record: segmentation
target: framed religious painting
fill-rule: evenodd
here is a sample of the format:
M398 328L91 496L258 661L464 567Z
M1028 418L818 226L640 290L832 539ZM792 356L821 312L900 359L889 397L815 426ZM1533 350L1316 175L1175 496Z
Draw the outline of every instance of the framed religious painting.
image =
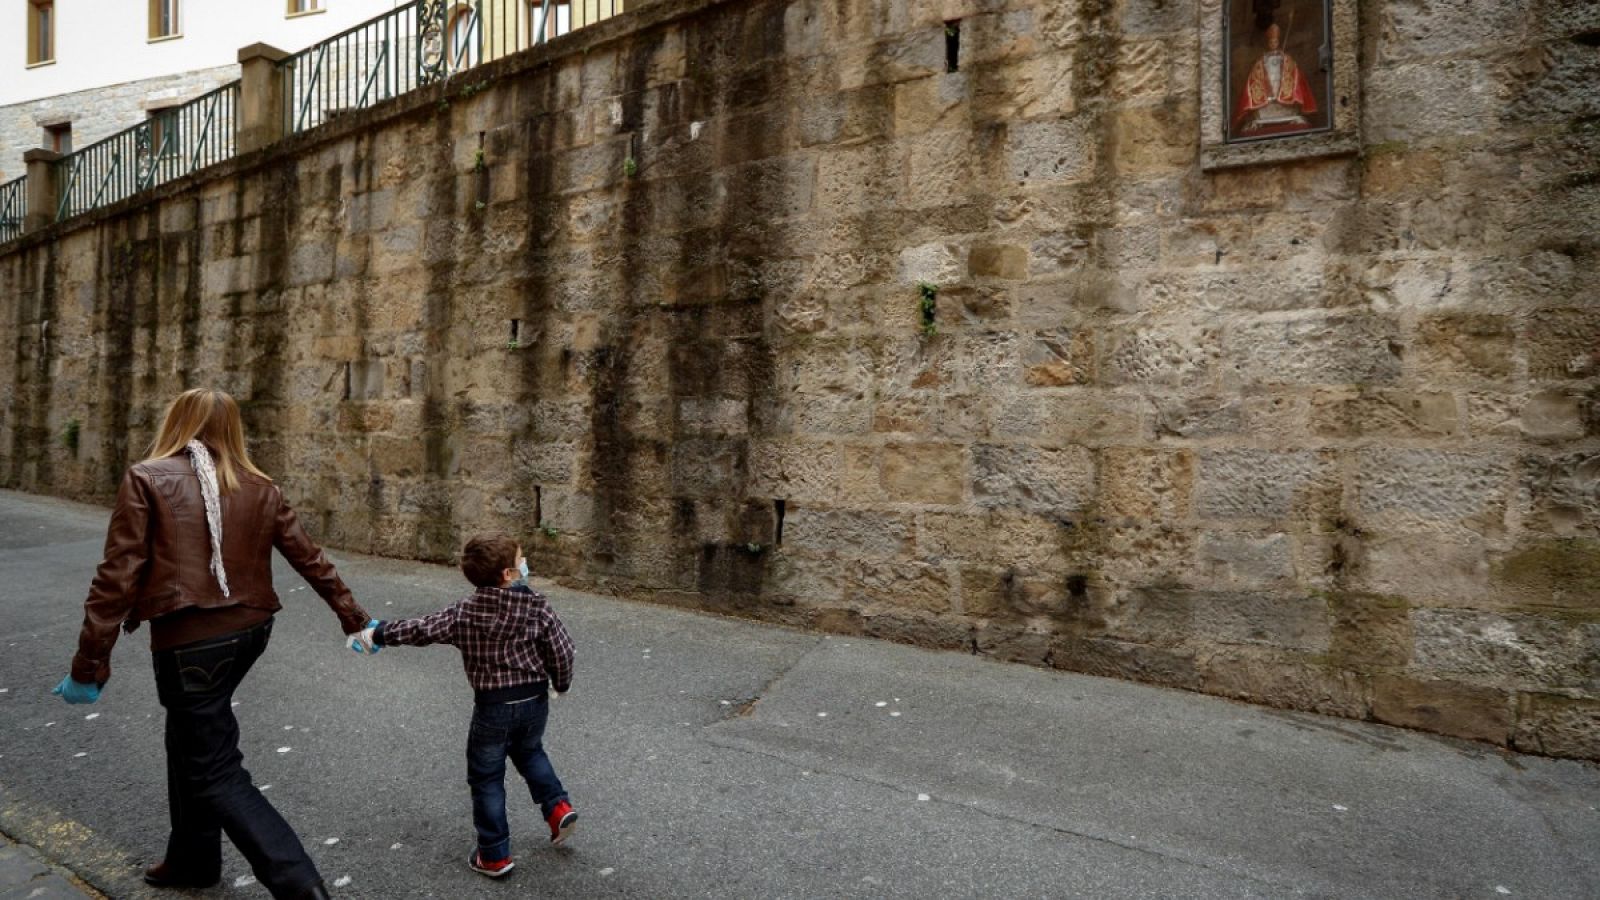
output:
M1360 95L1357 62L1357 0L1201 0L1202 166L1215 169L1359 152Z

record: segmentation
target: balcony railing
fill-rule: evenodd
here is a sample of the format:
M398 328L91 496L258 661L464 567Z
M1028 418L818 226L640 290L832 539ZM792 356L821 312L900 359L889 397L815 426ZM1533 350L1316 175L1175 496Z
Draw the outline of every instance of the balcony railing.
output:
M26 175L0 185L0 243L21 235L26 208Z
M275 67L284 106L283 135L310 130L341 112L364 108L619 14L626 0L415 0L281 60ZM72 153L54 162L55 220L60 221L118 201L237 155L241 82L235 81ZM0 185L0 242L18 237L28 216L25 177Z
M57 221L96 209L235 155L236 118L240 83L235 81L202 95L185 104L156 113L149 119L59 159L56 172L59 195Z
M284 80L286 134L307 130L340 113L364 108L429 83L439 81L489 61L535 46L580 27L612 17L623 10L624 0L417 0L361 24L282 60L278 66Z

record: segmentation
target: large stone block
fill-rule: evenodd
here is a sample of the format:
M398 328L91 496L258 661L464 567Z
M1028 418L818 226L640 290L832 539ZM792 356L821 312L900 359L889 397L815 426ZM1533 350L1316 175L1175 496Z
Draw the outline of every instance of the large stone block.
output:
M1600 687L1600 625L1527 615L1506 615L1472 610L1418 609L1410 613L1414 650L1413 669L1430 675L1501 687L1536 688L1572 688L1592 692Z
M1199 560L1210 582L1218 587L1263 588L1283 587L1294 580L1293 549L1289 536L1282 533L1257 534L1233 532L1208 532L1201 536L1198 549Z
M1507 317L1497 315L1460 313L1429 316L1419 323L1417 346L1420 352L1420 361L1429 375L1446 380L1454 378L1502 378L1512 373L1513 364L1514 336Z
M1094 637L1061 636L1053 643L1048 663L1055 668L1092 675L1137 681L1192 690L1200 690L1202 679L1193 650L1178 648L1156 647L1141 643Z
M1293 517L1315 516L1337 506L1339 495L1338 475L1332 454L1304 450L1208 449L1197 453L1198 466L1195 513L1204 518L1281 520Z
M1600 541L1588 538L1568 538L1551 540L1532 540L1501 558L1482 563L1491 570L1491 582L1496 592L1507 601L1520 606L1575 610L1591 613L1600 612Z
M1595 336L1600 333L1600 308L1540 310L1529 315L1523 339L1530 378L1542 380L1556 380L1590 378L1600 373L1600 342Z
M911 546L912 529L908 519L900 514L854 510L814 509L801 505L787 508L784 521L783 544L786 553L848 559L865 557L896 558L906 555Z
M1470 520L1497 521L1503 514L1512 488L1511 467L1502 455L1486 451L1462 452L1431 449L1370 449L1358 454L1358 481L1359 507L1364 516L1430 520Z
M1553 458L1528 457L1523 460L1522 486L1531 496L1533 503L1531 528L1565 538L1600 533L1600 453L1581 452Z
M1119 447L1109 447L1099 452L1099 490L1095 499L1097 512L1106 516L1170 522L1182 521L1188 517L1194 486L1194 461L1191 452Z
M965 451L958 445L930 443L891 443L883 447L879 481L884 492L895 501L904 503L953 504L961 502L965 489L966 468Z
M1198 638L1223 644L1248 644L1315 653L1327 652L1330 638L1330 619L1327 601L1319 597L1244 591L1203 591L1150 587L1127 592L1115 609L1107 614L1107 633L1120 638L1166 643Z
M1222 347L1230 365L1225 369L1233 379L1256 384L1384 384L1396 381L1401 373L1400 341L1397 323L1385 317L1337 315L1281 322L1250 322L1229 331Z
M1372 715L1379 722L1449 735L1505 744L1512 732L1512 697L1503 690L1467 686L1444 680L1420 680L1398 676L1378 675L1373 678Z
M995 509L982 512L923 512L917 516L916 539L916 556L931 562L955 561L980 564L999 569L1010 568L1035 572L1043 570L1061 570L1066 561L1066 550L1070 539L1059 522L1045 516Z
M1050 449L1028 446L984 445L973 447L973 497L980 506L1013 508L1042 514L1069 515L1082 510L1092 499L1095 479L1094 458L1088 450L1081 448Z
M999 621L1023 621L1042 616L1061 616L1068 610L1068 589L1063 579L1021 575L1015 569L965 566L960 569L961 611L964 615Z
M1459 427L1458 405L1454 394L1439 392L1415 392L1391 390L1366 390L1350 387L1318 391L1311 399L1312 428L1318 436L1334 438L1387 437L1410 438L1433 437L1455 433Z
M1347 669L1368 672L1397 669L1409 663L1413 654L1413 638L1409 606L1404 599L1390 596L1338 592L1330 595L1330 610L1333 626L1328 655L1331 662Z
M1355 673L1335 668L1248 650L1230 650L1205 656L1201 662L1202 688L1205 692L1267 705L1351 718L1365 718L1369 709L1368 687L1365 679Z
M1090 137L1087 122L1076 117L1061 120L1014 125L1008 128L1007 150L1009 179L1019 186L1049 185L1082 181L1092 176L1095 170L1096 144Z
M1496 602L1489 588L1489 548L1481 535L1466 528L1446 532L1402 528L1382 533L1364 535L1359 545L1361 552L1355 566L1347 565L1342 573L1351 587L1374 594L1407 597L1415 601L1457 604L1492 605Z
M1600 701L1554 694L1532 693L1522 695L1518 700L1516 728L1512 738L1513 747L1524 752L1592 760L1600 757Z

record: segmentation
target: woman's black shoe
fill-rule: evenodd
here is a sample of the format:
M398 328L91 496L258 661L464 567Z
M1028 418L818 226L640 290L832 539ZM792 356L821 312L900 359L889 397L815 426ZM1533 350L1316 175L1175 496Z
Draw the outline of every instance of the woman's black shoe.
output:
M207 878L190 875L176 871L163 860L144 870L143 879L149 885L159 888L208 888L220 883L220 874Z
M323 882L318 881L302 893L298 895L297 900L332 900Z

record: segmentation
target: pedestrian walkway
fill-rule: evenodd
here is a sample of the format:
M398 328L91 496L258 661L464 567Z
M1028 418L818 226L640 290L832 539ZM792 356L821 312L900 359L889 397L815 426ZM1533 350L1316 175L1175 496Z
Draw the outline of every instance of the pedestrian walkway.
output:
M86 897L100 897L99 893L92 893L79 888L60 871L42 859L38 853L29 847L13 842L0 833L0 900L82 900Z
M578 645L574 690L553 702L547 748L583 819L572 839L553 849L527 793L514 787L509 806L517 868L504 883L472 874L464 864L473 841L463 754L472 699L453 649L393 647L370 659L344 650L335 617L285 565L275 575L284 604L269 648L237 697L248 770L295 827L337 898L797 898L1307 898L1592 900L1600 895L1600 768L1360 722L1278 711L1210 697L850 637L819 635L545 586ZM107 511L0 491L0 829L62 861L116 900L166 896L141 885L138 872L163 852L166 817L161 721L142 631L118 643L106 695L94 708L67 707L49 694L74 650L83 597L101 550ZM430 612L468 592L460 572L447 567L332 553L358 600L380 619ZM231 847L225 850L223 884L205 896L254 900L266 894Z

